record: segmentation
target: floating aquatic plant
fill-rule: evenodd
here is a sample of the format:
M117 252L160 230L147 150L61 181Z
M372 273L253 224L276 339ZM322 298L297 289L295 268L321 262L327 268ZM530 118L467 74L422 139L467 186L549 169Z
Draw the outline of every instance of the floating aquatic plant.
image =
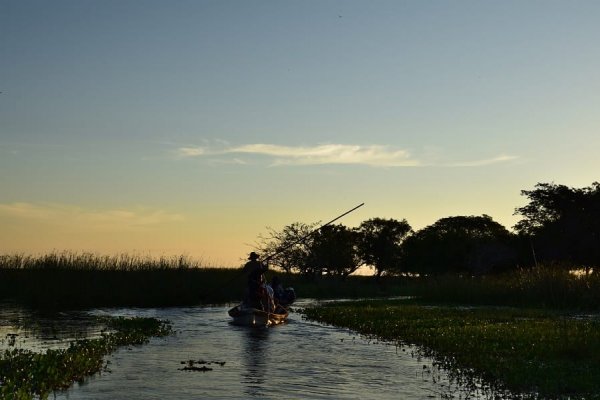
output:
M53 391L67 388L74 382L81 382L87 377L103 370L104 365L104 357L120 346L145 344L152 336L166 336L172 332L172 328L169 322L150 318L101 317L101 319L111 331L103 333L102 337L98 339L87 339L74 341L65 349L50 349L42 353L38 353L22 349L6 350L0 357L0 399L32 399L35 395L44 400Z
M193 360L188 360L186 361L181 361L181 364L183 364L186 366L178 370L185 371L194 371L203 372L212 371L213 368L205 366L214 364L219 365L222 367L227 363L224 361L213 361L197 360L199 361ZM201 365L200 367L197 365Z
M579 317L554 311L493 307L463 307L419 304L414 301L367 301L350 303L334 304L303 310L308 318L353 329L365 335L393 341L400 345L416 345L420 354L433 357L436 364L450 371L454 379L472 387L480 387L480 382L485 382L492 394L503 393L507 390L517 397L548 398L566 397L573 398L594 398L600 391L600 320L596 317Z

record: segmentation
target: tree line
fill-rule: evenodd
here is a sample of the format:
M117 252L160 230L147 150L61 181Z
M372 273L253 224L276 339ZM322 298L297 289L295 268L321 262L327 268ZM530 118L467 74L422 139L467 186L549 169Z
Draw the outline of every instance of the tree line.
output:
M478 275L508 271L512 269L529 267L542 263L558 264L566 268L585 268L587 272L600 265L600 183L594 182L591 186L579 189L551 183L538 183L533 190L524 190L520 193L528 199L528 205L514 209L522 218L510 231L487 215L445 217L422 229L414 231L407 220L376 218L366 220L354 229L340 224L328 225L316 230L318 224L293 223L278 231L269 228L267 235L260 238L255 249L265 255L273 255L269 260L270 264L287 272L293 272L312 277L327 276L347 276L363 265L373 268L375 276L407 274L436 275L451 273L463 273Z

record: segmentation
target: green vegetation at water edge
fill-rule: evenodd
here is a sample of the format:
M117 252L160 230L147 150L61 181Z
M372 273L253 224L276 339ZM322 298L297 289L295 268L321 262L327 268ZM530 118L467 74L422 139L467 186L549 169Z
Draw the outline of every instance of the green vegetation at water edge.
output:
M414 301L399 301L370 301L330 304L305 310L306 317L338 326L347 327L366 335L403 344L416 345L424 355L433 357L437 364L447 369L457 380L473 384L483 380L490 391L497 393L507 390L520 396L535 398L598 398L600 391L600 319L596 317L577 317L549 311L511 308L436 306L419 304Z
M101 371L104 363L103 358L120 346L145 344L152 336L162 337L171 334L172 328L168 322L150 318L113 318L105 317L101 319L110 331L98 339L90 339L74 341L65 349L50 349L42 353L38 353L22 349L6 350L0 357L0 399L30 399L37 397L44 399L53 391L68 388L73 382L82 381L86 377Z

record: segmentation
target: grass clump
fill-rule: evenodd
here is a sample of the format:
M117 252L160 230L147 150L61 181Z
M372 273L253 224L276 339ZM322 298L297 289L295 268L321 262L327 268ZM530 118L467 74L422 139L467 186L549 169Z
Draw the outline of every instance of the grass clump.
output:
M485 382L488 390L494 393L501 393L506 390L523 397L544 398L597 398L600 391L600 320L593 318L575 318L571 316L543 310L485 307L470 308L450 306L428 306L411 301L370 301L353 303L333 304L304 310L308 318L353 329L361 333L404 344L417 345L423 355L434 357L435 362L448 370L455 379L473 387L479 382Z
M145 344L153 336L165 336L173 332L170 323L152 318L146 318L102 317L101 319L112 332L103 334L101 338L73 341L66 349L51 349L42 353L38 353L22 349L6 350L0 357L0 399L32 399L36 396L45 400L52 391L68 388L72 383L77 381L81 382L85 377L101 371L103 367L103 358L120 346Z

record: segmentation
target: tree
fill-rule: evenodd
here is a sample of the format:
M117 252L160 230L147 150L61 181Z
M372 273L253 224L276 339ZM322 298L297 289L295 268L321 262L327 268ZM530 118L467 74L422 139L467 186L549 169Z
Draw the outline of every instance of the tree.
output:
M328 225L315 231L316 224L306 224L298 222L286 226L280 231L269 228L269 233L267 237L261 237L260 242L256 249L264 258L268 256L270 265L288 272L297 272L305 276L316 277L324 275L337 276L346 276L358 269L360 262L356 252L356 236L353 231L342 225Z
M400 261L401 251L401 245L404 239L412 232L412 228L405 219L400 221L393 219L372 218L361 223L357 230L357 248L359 257L363 263L375 269L375 274L378 279L385 272L389 273L401 271Z
M312 242L314 238L310 234L316 227L319 223L309 224L297 222L285 226L280 232L268 227L268 237L260 236L260 241L255 250L264 257L272 256L269 260L270 265L288 272L301 272L305 269L305 265Z
M418 231L406 239L402 246L402 262L408 272L435 275L450 272L465 272L479 274L487 272L491 270L504 269L514 265L516 257L515 252L511 249L512 236L508 230L487 215L480 216L461 216L442 218L435 223Z
M565 263L570 269L575 263L588 268L600 265L600 183L595 182L589 187L578 189L552 183L538 183L533 190L520 192L530 200L528 204L515 210L515 214L521 214L524 218L516 224L515 228L519 234L530 238L540 261L557 261Z
M322 228L313 235L313 239L308 249L308 255L303 272L306 275L310 275L315 277L323 275L338 276L344 277L357 270L360 264L360 260L356 251L356 233L343 225L329 225Z

